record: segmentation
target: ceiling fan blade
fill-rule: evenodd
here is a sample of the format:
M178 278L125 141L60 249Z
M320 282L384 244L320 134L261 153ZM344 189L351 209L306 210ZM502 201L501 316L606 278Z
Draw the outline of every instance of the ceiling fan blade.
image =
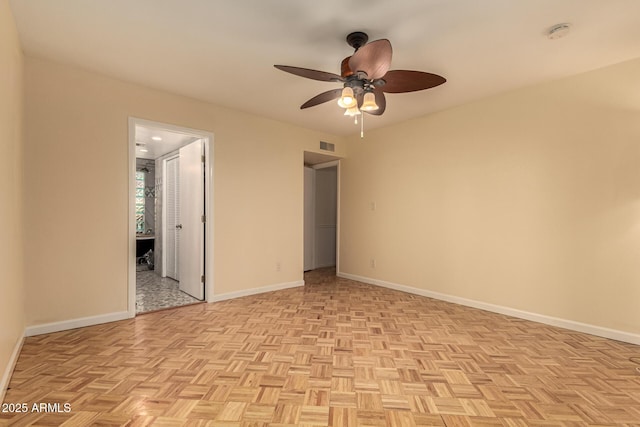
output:
M392 48L388 39L380 39L367 44L358 49L351 57L349 61L349 68L354 72L362 71L366 73L369 80L371 80L383 77L389 69L392 57Z
M307 78L321 81L334 82L341 82L345 80L339 75L327 72L297 67L282 65L274 65L274 67L280 70L299 76Z
M303 104L300 108L303 109L307 108L336 99L340 98L343 89L334 89L320 94L310 99Z
M389 93L400 93L424 90L440 85L447 81L444 77L434 74L419 71L401 70L393 70L387 72L383 79L387 82L379 88L384 92Z

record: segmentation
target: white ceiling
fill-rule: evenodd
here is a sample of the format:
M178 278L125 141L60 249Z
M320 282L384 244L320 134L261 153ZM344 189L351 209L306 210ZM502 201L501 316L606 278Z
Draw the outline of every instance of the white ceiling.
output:
M163 129L149 125L141 125L137 124L135 128L136 154L136 158L152 159L156 159L164 155L172 152L200 138L200 136Z
M352 31L366 31L372 40L387 38L392 42L394 53L391 69L412 69L440 74L449 80L446 84L430 90L406 94L388 94L386 112L380 117L367 116L366 127L370 129L391 124L511 89L566 76L640 57L640 0L630 0L231 0L10 0L25 53L75 65L129 81L309 128L340 135L356 134L358 129L334 102L303 110L298 106L318 93L335 88L336 84L305 79L274 69L273 64L292 65L340 74L340 60L354 53L343 39ZM544 33L553 25L566 22L572 25L570 35L550 41Z

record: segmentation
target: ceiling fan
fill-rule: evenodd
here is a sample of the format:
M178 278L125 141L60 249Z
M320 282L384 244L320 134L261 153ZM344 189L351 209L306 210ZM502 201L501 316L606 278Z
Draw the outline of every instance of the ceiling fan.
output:
M340 106L346 109L345 115L356 116L363 111L369 114L376 115L382 115L386 108L385 93L400 93L418 91L428 89L445 83L446 79L438 75L420 71L400 70L389 70L391 64L392 54L391 43L385 38L368 43L368 34L361 32L354 32L347 35L346 42L355 49L355 53L341 61L341 75L332 73L304 68L282 65L274 65L277 69L306 78L322 81L342 83L343 87L327 91L315 96L301 105L301 109L307 108L337 99Z

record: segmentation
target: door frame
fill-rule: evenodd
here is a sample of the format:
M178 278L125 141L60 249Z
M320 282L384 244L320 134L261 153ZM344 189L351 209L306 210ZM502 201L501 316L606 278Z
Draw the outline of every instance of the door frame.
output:
M136 125L151 127L164 130L189 134L203 139L205 155L205 198L204 202L206 218L204 241L204 255L205 281L204 286L205 302L213 302L214 290L214 199L213 194L214 136L212 132L147 120L128 116L128 141L129 145L128 155L129 159L128 186L128 210L127 231L129 244L127 253L128 283L127 310L130 318L136 317L136 275L135 254L136 250L135 205L135 181L136 163L135 150L136 146L135 135Z
M303 181L304 179L304 167L309 167L314 170L313 200L312 205L314 206L311 219L313 223L313 235L312 239L314 240L313 246L313 268L315 269L317 264L316 260L315 241L316 226L315 211L316 198L315 181L315 170L333 167L337 167L336 199L336 257L336 274L340 272L340 246L341 224L341 177L342 157L326 156L334 159L324 162L307 165L303 165ZM304 272L304 252L305 248L304 235L304 223L303 225L303 237L302 246L303 252L302 269ZM303 206L304 204L304 184L303 182ZM303 212L303 217L304 219L305 212Z

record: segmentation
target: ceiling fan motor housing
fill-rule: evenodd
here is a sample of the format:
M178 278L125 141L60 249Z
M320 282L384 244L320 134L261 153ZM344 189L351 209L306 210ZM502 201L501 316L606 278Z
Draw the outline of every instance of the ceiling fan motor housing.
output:
M367 43L368 39L368 35L363 32L351 32L346 38L347 43L357 51L361 47Z
M376 86L381 86L385 83L383 79L378 79L374 81L368 80L366 73L358 72L360 73L353 73L347 77L344 83L344 87L349 87L353 90L356 95L364 93L369 91L373 91Z

